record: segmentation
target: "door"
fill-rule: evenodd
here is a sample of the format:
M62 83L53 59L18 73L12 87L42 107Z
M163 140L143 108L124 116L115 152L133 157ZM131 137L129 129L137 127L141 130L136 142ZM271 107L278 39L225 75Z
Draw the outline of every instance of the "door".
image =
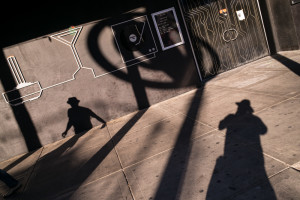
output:
M187 26L187 27L203 79L231 69L260 58L269 54L263 26L260 15L260 11L258 7L257 0L178 0Z

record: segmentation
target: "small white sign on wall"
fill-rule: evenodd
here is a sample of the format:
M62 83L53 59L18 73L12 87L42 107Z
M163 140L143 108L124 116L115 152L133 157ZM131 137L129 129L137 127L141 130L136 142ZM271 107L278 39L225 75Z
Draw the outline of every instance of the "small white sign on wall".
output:
M245 20L245 16L243 10L244 9L236 11L239 21L241 21Z

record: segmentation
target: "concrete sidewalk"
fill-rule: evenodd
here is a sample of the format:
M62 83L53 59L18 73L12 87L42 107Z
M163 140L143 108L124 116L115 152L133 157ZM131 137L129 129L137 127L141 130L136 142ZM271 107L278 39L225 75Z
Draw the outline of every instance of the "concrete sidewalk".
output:
M105 128L96 127L83 135L72 136L28 154L19 156L1 163L0 168L4 169L21 181L23 186L11 199L45 200L50 199L101 199L114 200L123 199L148 200L153 199L172 200L231 199L236 200L265 199L269 200L276 199L300 199L300 149L300 64L300 51L290 51L271 57L267 57L222 74L208 81L199 90L194 90L146 109L109 122ZM0 192L4 193L7 188L1 183Z

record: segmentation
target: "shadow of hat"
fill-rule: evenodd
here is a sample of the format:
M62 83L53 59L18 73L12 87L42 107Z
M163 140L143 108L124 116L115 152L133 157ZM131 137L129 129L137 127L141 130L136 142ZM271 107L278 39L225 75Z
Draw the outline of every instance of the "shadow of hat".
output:
M75 97L70 97L67 102L67 103L71 105L73 104L77 104L81 101L79 100Z
M250 105L250 101L246 99L244 100L243 100L240 102L236 102L236 103L238 106L240 110L246 111L250 111L251 113L254 112L254 111Z

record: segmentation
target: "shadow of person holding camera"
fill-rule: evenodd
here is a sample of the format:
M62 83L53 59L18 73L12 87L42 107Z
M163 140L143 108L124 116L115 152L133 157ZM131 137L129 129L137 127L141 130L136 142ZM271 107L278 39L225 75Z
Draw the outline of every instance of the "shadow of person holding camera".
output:
M227 115L219 124L219 130L227 129L226 133L224 150L224 154L217 159L210 182L207 193L206 200L210 200L233 199L233 197L238 196L244 198L276 200L276 195L270 182L266 171L263 151L261 143L261 136L267 134L267 127L264 123L258 116L254 115L254 111L248 99L245 99L240 102L235 103L238 107L236 113ZM254 192L250 193L246 193L252 188Z

